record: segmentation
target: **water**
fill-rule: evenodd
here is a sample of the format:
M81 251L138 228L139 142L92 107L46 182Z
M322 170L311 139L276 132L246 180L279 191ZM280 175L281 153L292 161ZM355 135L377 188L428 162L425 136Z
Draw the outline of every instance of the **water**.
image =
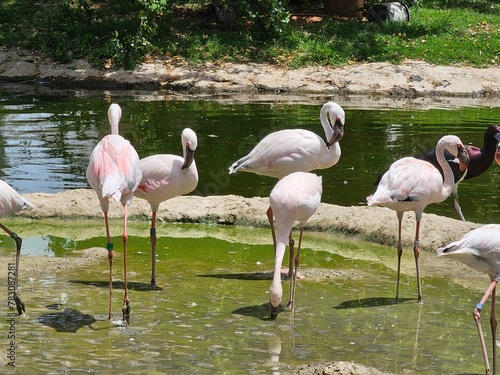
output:
M320 361L346 360L359 362L396 373L454 374L482 372L482 359L471 311L481 296L481 292L468 290L446 279L425 275L423 279L424 305L416 304L415 275L403 275L401 283L401 304L393 304L395 272L383 264L388 260L395 264L394 249L336 236L306 233L300 268L304 273L319 270L330 277L298 281L295 314L284 309L275 321L269 321L269 291L273 259L268 230L262 229L163 224L158 227L159 237L157 267L158 291L149 289L150 269L149 241L144 236L148 231L147 223L131 223L128 258L129 272L129 290L132 309L131 324L127 329L107 322L107 263L104 250L96 265L79 267L71 271L62 269L52 274L24 270L21 274L21 294L28 307L28 317L16 319L16 366L18 373L124 373L153 374L166 373L277 374L286 372L289 366ZM70 256L77 250L102 245L106 238L78 238L66 247L59 236L64 234L64 228L46 236L57 256ZM121 253L116 251L114 266L115 279L113 301L115 319L120 320L123 294ZM97 232L102 231L101 221L86 221L85 226ZM39 234L53 226L53 221L37 222ZM288 296L288 281L283 281L285 302ZM1 373L14 374L14 369L5 366ZM423 265L434 255L423 253ZM0 256L12 253L2 246ZM408 253L403 262L412 263L412 257ZM5 322L2 318L0 329L6 331ZM2 243L8 244L8 237L1 236ZM487 332L487 318L483 323ZM29 243L25 252L31 252Z
M396 373L483 373L483 364L471 311L482 295L482 287L466 289L448 279L423 273L424 306L416 304L416 285L414 273L402 277L400 305L393 305L396 257L394 249L327 234L307 232L300 264L303 271L322 269L329 277L299 281L296 312L283 311L276 321L268 321L268 290L271 282L272 256L269 231L262 229L163 224L158 227L159 243L157 266L158 291L150 290L150 251L148 223L132 222L129 229L129 277L132 306L131 326L127 329L107 323L107 262L104 252L95 265L49 273L21 270L21 294L28 306L28 318L16 318L16 363L19 373L191 373L264 374L285 372L290 365L337 360L355 361ZM201 181L194 195L240 194L247 197L268 195L276 180L244 173L228 176L227 166L245 154L265 135L279 128L304 127L323 135L318 116L321 105L332 98L304 97L260 97L254 101L210 97L158 96L64 93L45 95L35 92L4 90L0 97L0 170L3 178L22 193L43 192L55 193L67 189L88 187L84 175L91 149L108 131L106 112L111 99L121 104L124 114L119 132L133 143L141 157L157 153L181 153L180 133L188 125L198 133L199 145L196 157ZM374 179L395 159L431 148L443 134L454 133L464 141L481 147L483 133L488 124L500 124L499 106L472 103L466 107L449 106L444 101L430 109L398 102L365 107L352 99L339 98L347 117L340 163L329 170L316 172L324 177L324 201L345 206L365 204L365 197L375 191ZM105 244L102 222L22 221L23 256L70 258L79 250ZM486 174L460 185L460 201L466 218L480 223L498 222L498 166L493 164ZM120 317L123 271L118 236L116 242L114 312ZM426 211L457 218L451 201L429 206ZM12 256L14 244L8 236L0 236L0 256ZM422 253L423 264L436 261L434 254ZM413 257L406 251L404 261L412 271ZM483 327L487 336L488 312L485 308ZM6 319L1 318L0 331L8 332ZM14 369L4 366L1 373L17 373ZM289 282L283 282L286 299ZM10 219L17 228L20 219Z
M211 195L234 194L245 196L267 196L277 181L271 178L244 173L228 176L227 169L231 163L248 153L263 136L278 129L298 127L305 128L324 136L319 120L319 112L322 104L331 98L270 99L251 102L227 101L220 98L172 97L150 97L146 100L141 96L111 97L122 105L123 112L120 133L132 142L141 157L159 153L181 154L180 135L183 127L191 127L197 132L199 143L196 159L200 177L199 185L194 194L206 196ZM111 98L100 96L48 95L0 94L0 176L22 193L43 192L54 193L73 188L88 188L85 173L89 155L95 145L109 130L106 112ZM353 100L336 99L346 110L345 135L341 142L342 156L338 164L331 169L315 172L323 177L324 190L323 201L344 206L365 205L367 196L374 192L376 177L396 159L432 148L443 134L456 134L466 143L482 147L483 133L489 124L500 124L500 108L492 106L453 107L438 103L434 109L422 109L420 105L385 104L363 109ZM500 213L498 186L500 179L499 168L495 163L488 171L479 177L462 183L459 190L461 207L467 220L483 223L494 222ZM451 198L446 202L429 206L425 211L457 218Z

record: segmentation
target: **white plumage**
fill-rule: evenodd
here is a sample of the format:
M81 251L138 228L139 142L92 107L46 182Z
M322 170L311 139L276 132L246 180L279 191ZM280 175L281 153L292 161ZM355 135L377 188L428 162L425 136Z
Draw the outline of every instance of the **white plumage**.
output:
M396 211L399 223L398 238L398 263L396 297L397 303L399 296L400 263L402 254L401 231L401 223L404 211L414 211L416 219L416 230L414 246L414 253L416 265L418 289L418 302L422 302L420 279L418 264L419 250L419 229L423 211L428 204L442 202L452 193L454 186L454 175L444 156L445 149L458 158L462 168L466 169L469 158L461 140L457 137L452 135L448 135L441 138L438 142L436 148L437 159L443 170L444 178L433 165L425 161L411 157L406 157L394 162L382 178L375 193L367 198L368 206L384 206Z
M458 240L436 250L439 256L448 256L461 262L480 272L488 274L490 278L491 282L483 297L476 307L473 311L473 316L477 327L487 375L490 374L490 367L483 334L480 322L480 313L487 299L491 294L491 308L490 323L492 332L493 354L493 374L496 374L496 329L497 323L495 313L496 286L500 277L500 225L496 224L490 224L473 230L467 233L462 239Z
M277 235L275 249L275 262L273 280L270 290L271 316L272 320L277 317L282 298L283 289L281 283L281 267L286 247L287 240L289 240L290 246L290 263L289 267L290 283L290 297L289 304L292 312L294 308L294 302L297 270L299 263L303 228L307 221L316 211L321 201L322 187L322 179L313 173L295 172L283 178L275 185L270 195L270 203L275 219L277 231ZM299 242L296 256L294 257L294 249L292 237L292 229L296 221L299 222L300 229Z
M156 287L155 274L156 252L156 245L157 241L155 224L156 220L156 214L159 208L160 203L169 199L192 192L196 187L198 183L198 174L194 157L194 153L197 147L197 138L196 133L192 130L188 128L183 130L181 137L183 156L168 154L153 155L140 160L140 165L142 172L142 179L137 190L135 192L135 196L146 200L150 203L152 214L150 235L152 248L152 272L151 285Z

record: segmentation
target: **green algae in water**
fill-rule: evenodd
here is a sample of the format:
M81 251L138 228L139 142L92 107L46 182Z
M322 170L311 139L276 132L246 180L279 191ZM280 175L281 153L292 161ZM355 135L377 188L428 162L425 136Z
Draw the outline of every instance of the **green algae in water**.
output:
M478 339L470 311L482 295L441 278L423 277L424 305L416 304L416 283L414 273L402 276L401 287L402 304L394 305L395 271L376 259L392 256L395 265L396 254L394 249L331 235L306 233L300 268L305 276L315 269L321 269L320 278L308 277L298 281L295 314L285 310L273 321L269 320L268 290L270 286L273 255L269 231L249 228L210 227L198 225L163 225L159 230L190 234L199 230L200 236L189 238L160 235L158 246L157 273L158 290L150 290L150 246L148 238L131 235L128 248L129 290L132 307L131 326L124 328L106 321L108 300L106 251L96 265L46 275L43 279L21 280L21 293L27 305L28 317L16 319L16 370L5 366L5 373L72 373L95 372L143 374L174 373L243 373L247 374L284 373L291 365L340 360L353 361L396 373L410 372L432 374L482 372L483 366ZM114 264L115 284L113 306L116 319L121 317L123 268L120 239L118 235L115 240L116 255ZM74 241L75 250L105 244L104 237ZM256 244L232 241L235 230L256 239ZM147 233L147 225L132 225L132 232ZM283 281L285 302L288 297L288 281ZM413 254L403 254L404 262L413 262ZM55 256L73 256L54 249ZM329 247L333 251L317 250ZM6 330L4 318L1 327Z

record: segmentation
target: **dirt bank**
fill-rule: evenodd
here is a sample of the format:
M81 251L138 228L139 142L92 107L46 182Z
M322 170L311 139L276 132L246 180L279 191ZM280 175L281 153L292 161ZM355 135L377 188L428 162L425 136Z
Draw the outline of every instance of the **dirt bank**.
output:
M162 90L180 92L216 94L254 93L294 93L332 95L342 95L365 94L398 97L446 96L459 97L488 98L500 96L500 67L482 69L454 66L448 67L436 66L420 61L406 61L400 65L385 63L355 64L341 67L310 67L299 69L291 69L261 64L218 64L208 63L194 67L177 60L158 60L138 65L134 70L100 70L93 67L86 61L78 60L68 64L58 64L49 59L43 58L22 50L0 51L0 82L28 82L43 86L53 86L63 88L90 88Z

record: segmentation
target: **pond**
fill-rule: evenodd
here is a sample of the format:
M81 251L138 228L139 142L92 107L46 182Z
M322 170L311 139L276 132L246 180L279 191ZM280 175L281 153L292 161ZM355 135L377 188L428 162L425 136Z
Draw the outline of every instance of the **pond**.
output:
M423 283L425 304L417 305L415 275L402 275L401 304L393 303L395 277L393 269L383 264L395 261L394 249L321 233L306 233L300 269L306 277L298 282L295 313L283 310L276 320L269 320L269 293L273 261L267 229L240 228L189 224L163 224L158 227L159 245L157 264L158 291L149 288L150 258L148 239L140 236L148 231L148 224L135 222L130 225L131 237L128 250L129 288L132 309L131 325L126 328L107 322L107 261L103 253L97 264L51 273L21 273L21 291L28 308L27 318L16 318L16 370L6 367L1 373L110 373L153 374L166 373L275 374L286 373L290 366L320 361L348 360L373 366L381 370L408 374L481 373L483 364L471 311L481 296L446 279L424 274ZM78 250L103 245L105 237L79 238L69 241L57 236L65 231L56 229L56 235L42 235L56 255L72 257ZM121 255L115 252L115 275L113 300L115 319L120 320L123 295ZM96 232L102 231L102 221L74 222ZM30 228L43 234L44 226L53 227L54 222L41 221ZM424 252L421 263L426 264L435 255ZM411 266L412 256L403 258L404 267ZM27 240L25 251L29 253L35 244ZM283 281L285 301L288 294L288 281ZM324 277L307 277L315 270ZM0 256L12 251L1 247ZM10 238L0 235L0 239L6 244ZM0 328L6 329L3 319Z
M131 222L130 226L129 259L132 307L131 327L126 328L107 323L107 262L104 254L97 264L40 276L21 274L21 294L28 306L27 319L16 318L17 353L16 364L20 373L75 373L92 372L152 374L163 373L243 373L250 374L285 373L289 365L338 360L354 361L396 373L483 373L483 363L470 310L482 296L442 277L423 276L424 305L417 305L415 275L402 275L402 304L393 305L395 249L322 233L306 233L301 262L301 271L320 269L326 277L300 279L295 314L286 310L274 321L268 320L268 290L271 282L272 254L268 230L188 224L160 224L157 269L158 290L149 289L150 251L147 222ZM276 180L244 173L228 176L227 167L250 150L263 136L277 129L302 127L323 135L319 120L320 105L333 98L346 110L345 135L341 142L342 156L337 166L316 173L323 176L323 202L346 206L366 205L365 197L375 191L375 177L396 159L432 148L443 134L456 134L467 144L482 146L483 132L490 123L500 125L500 107L492 101L489 105L471 100L467 106L450 105L445 101L437 101L430 107L396 99L368 104L365 98L337 98L310 96L213 97L134 93L110 93L60 92L56 95L3 87L0 91L0 176L23 194L37 192L56 193L67 189L88 188L84 173L93 147L109 131L106 112L111 101L118 102L124 110L119 132L133 143L141 157L158 153L181 154L180 135L183 128L190 127L198 133L197 165L201 179L194 195L217 195L268 196ZM91 221L68 224L95 228L93 238L70 238L40 222L28 224L32 231L24 240L23 256L71 257L81 249L105 246L103 224ZM480 223L499 222L499 167L493 164L485 174L460 184L460 202L466 219ZM120 251L116 251L114 309L120 315L122 295ZM428 207L425 211L457 218L451 199ZM12 255L12 239L1 235L0 255ZM424 253L422 257L434 261L434 254ZM5 373L16 373L15 369L5 367ZM8 331L3 318L0 329ZM404 262L414 262L409 255Z
M229 176L228 168L234 161L247 154L262 137L275 130L287 128L306 128L324 137L318 114L323 103L332 99L336 100L344 107L346 114L345 135L341 142L342 156L338 164L328 170L316 171L323 179L323 201L343 206L366 205L366 197L375 191L375 180L394 160L433 148L440 137L446 134L456 134L465 143L482 147L484 131L489 124L500 125L500 106L489 106L456 107L437 101L433 108L422 107L417 100L413 105L402 105L395 100L362 109L355 99L273 96L269 99L259 97L260 101L239 101L225 98L172 96L146 97L140 95L116 97L108 96L44 95L8 94L2 93L0 98L0 176L22 193L41 192L55 193L67 189L89 187L85 175L89 155L97 142L109 132L107 109L111 99L121 104L123 112L119 133L131 141L141 157L159 153L181 154L180 135L183 128L190 127L197 133L199 146L195 156L201 180L194 194L202 196L232 194L246 196L268 196L277 180L244 172ZM495 164L482 176L462 182L459 189L460 201L465 218L473 222L488 223L494 221L500 214L498 186L500 182L500 168ZM445 202L428 206L425 211L457 218L451 198Z

